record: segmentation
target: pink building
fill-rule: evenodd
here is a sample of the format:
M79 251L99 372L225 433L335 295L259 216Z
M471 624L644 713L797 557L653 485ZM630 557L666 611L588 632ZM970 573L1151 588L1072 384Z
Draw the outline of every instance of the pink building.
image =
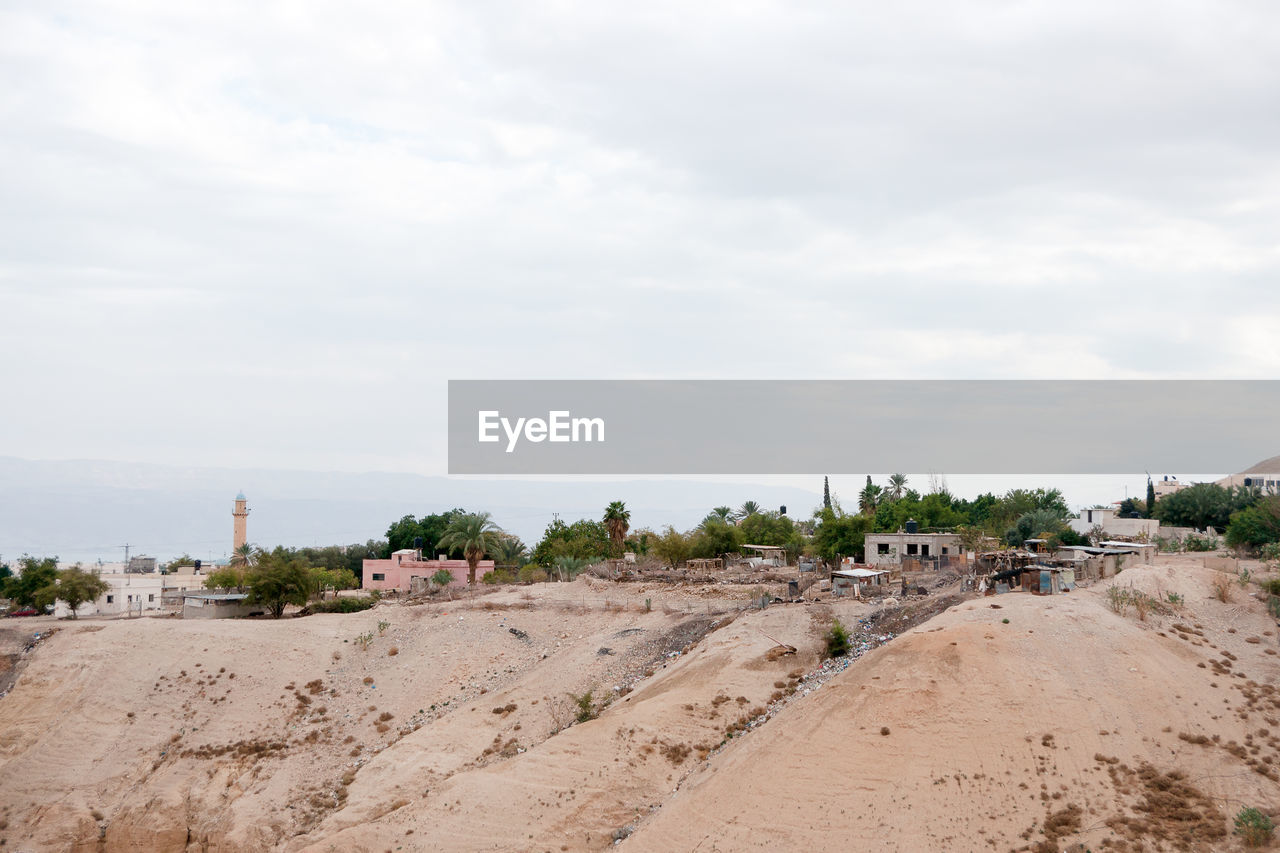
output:
M410 591L411 579L415 577L429 579L442 569L452 572L454 579L450 586L467 586L469 567L466 560L441 559L423 560L420 551L413 549L403 549L393 553L389 559L364 559L362 585L365 589ZM493 560L482 560L478 562L476 575L477 581L487 572L493 570L495 565Z

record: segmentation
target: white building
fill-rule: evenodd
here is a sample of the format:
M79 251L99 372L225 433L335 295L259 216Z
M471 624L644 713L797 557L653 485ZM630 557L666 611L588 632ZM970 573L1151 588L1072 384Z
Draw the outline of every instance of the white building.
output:
M1160 525L1158 519L1126 518L1120 517L1117 508L1093 508L1081 511L1078 517L1068 521L1068 526L1078 534L1087 536L1096 527L1100 528L1104 536L1115 537L1145 538L1153 541L1158 534Z
M167 608L173 610L181 606L183 593L204 589L204 576L189 566L174 574L123 572L121 564L100 564L85 569L95 573L108 584L108 590L95 601L83 604L77 611L77 616L89 616L93 615L114 616L130 614L139 615ZM65 602L57 601L53 615L60 617L70 616L70 610Z

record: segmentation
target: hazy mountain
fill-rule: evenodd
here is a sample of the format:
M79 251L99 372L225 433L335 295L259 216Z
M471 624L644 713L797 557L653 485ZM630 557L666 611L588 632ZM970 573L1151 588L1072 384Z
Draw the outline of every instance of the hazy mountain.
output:
M243 490L250 500L249 540L263 546L344 544L382 537L390 522L406 514L421 515L454 507L491 511L499 524L532 544L556 512L565 520L599 516L609 500L625 500L632 512L632 527L693 526L715 505L738 505L750 498L771 509L785 504L794 518L806 518L821 501L818 480L813 491L778 486L659 480L611 481L558 481L457 479L394 473L353 473L184 467L91 460L36 461L0 456L0 554L6 561L23 553L58 555L62 560L119 560L126 542L132 554L146 553L165 560L184 552L205 559L222 559L231 551L232 505L235 494Z

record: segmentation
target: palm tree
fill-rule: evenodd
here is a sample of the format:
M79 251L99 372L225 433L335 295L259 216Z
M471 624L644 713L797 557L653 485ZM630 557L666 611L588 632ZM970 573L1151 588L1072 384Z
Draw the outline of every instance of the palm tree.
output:
M607 505L603 518L605 524L616 553L621 554L623 546L629 527L630 512L626 508L625 503L621 501L613 501Z
M236 547L228 563L232 566L250 567L256 564L263 553L259 548L247 542Z
M518 568L527 556L527 546L517 537L513 535L504 535L499 538L493 550L492 555L497 565L509 568Z
M476 581L477 563L488 553L496 551L504 534L502 530L492 521L488 512L454 516L438 544L445 549L458 549L462 551L469 567L468 584L473 586Z
M734 511L729 506L720 506L713 509L704 520L717 520L726 523L731 523L734 518Z
M861 513L867 515L874 514L876 508L880 500L881 494L883 490L880 486L873 484L868 474L866 485L859 495L859 508Z
M907 478L905 474L895 473L889 477L887 493L887 497L892 501L896 501L900 499L904 496L906 490Z
M761 512L760 505L752 499L744 502L738 511L737 516L740 520Z

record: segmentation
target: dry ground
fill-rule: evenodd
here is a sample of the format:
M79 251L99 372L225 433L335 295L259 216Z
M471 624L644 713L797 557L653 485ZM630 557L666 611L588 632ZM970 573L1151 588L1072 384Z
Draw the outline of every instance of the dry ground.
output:
M1062 849L1081 841L1093 849L1238 849L1228 819L1244 804L1274 809L1280 801L1280 666L1275 622L1238 586L1227 604L1213 598L1210 573L1188 558L1165 558L1157 566L1126 569L1117 582L1187 601L1167 614L1119 615L1108 609L1102 584L1055 598L1014 594L966 601L864 656L817 688L820 639L833 613L856 627L876 606L850 602L779 606L738 615L742 590L646 588L595 581L502 590L476 599L275 621L150 620L68 624L31 653L14 689L0 701L0 833L12 850L597 850L613 844L640 850L854 849L899 850ZM573 725L575 696L590 690L599 719ZM773 637L798 648L798 654L775 657ZM374 635L366 651L355 638Z

